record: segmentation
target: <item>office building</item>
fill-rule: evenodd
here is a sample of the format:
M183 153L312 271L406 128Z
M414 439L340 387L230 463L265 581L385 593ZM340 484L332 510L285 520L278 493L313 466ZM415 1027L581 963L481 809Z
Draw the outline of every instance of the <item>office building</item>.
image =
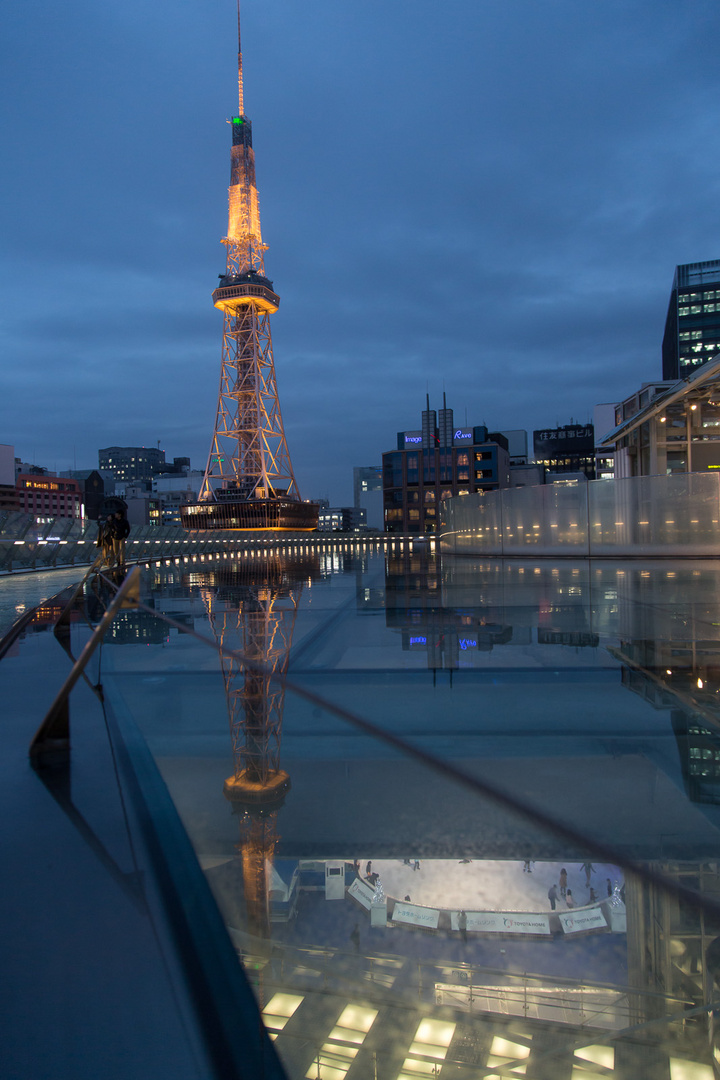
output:
M353 505L358 510L364 510L366 515L366 523L368 527L383 530L382 466L353 467Z
M720 352L720 259L680 265L676 269L668 309L662 346L662 375L664 380L674 380L686 378Z
M349 532L364 531L367 525L366 511L362 508L350 507L325 507L321 506L319 510L317 532Z
M117 480L126 481L143 481L149 483L154 475L164 472L167 468L165 460L165 451L155 447L126 447L112 446L98 451L99 463L99 470L108 470Z
M595 456L594 429L592 424L582 425L571 424L553 429L541 429L533 432L533 438L535 462L545 466L548 482L552 481L552 476L568 476L568 474L582 474L588 479L595 479Z
M509 485L510 470L507 440L500 432L489 434L485 426L457 427L454 422L453 410L445 407L438 412L430 409L428 400L426 410L422 413L420 429L401 432L397 434L397 449L383 454L383 491L385 532L430 534L435 532L440 500L456 495L485 492Z
M79 518L83 516L82 488L79 481L46 474L42 475L21 473L17 478L16 485L20 510L24 512L33 515L37 521L42 522L57 518Z

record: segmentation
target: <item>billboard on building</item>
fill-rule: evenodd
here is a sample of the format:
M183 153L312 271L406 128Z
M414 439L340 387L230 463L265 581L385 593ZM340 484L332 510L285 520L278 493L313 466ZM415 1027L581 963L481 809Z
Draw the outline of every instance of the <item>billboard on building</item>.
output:
M407 431L402 433L402 444L401 449L414 449L422 446L422 431Z
M567 425L561 428L537 430L533 432L534 454L535 458L543 460L574 455L592 455L594 451L594 431L592 423L587 425Z

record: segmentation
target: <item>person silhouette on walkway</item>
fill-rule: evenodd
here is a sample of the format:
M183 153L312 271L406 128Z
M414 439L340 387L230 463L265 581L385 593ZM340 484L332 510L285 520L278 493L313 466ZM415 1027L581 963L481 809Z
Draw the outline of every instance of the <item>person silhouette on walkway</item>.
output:
M566 895L567 889L567 870L563 867L560 872L559 879L560 895L564 900Z
M581 869L585 869L586 879L586 887L590 888L591 879L591 875L595 868L591 862L586 862L581 864Z
M547 894L552 910L556 910L556 903L558 896L558 889L557 884L553 884L549 889Z

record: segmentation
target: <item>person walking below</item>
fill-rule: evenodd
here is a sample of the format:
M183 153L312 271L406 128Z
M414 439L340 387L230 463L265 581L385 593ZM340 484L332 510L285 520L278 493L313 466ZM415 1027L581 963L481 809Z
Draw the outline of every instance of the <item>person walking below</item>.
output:
M568 889L566 895L565 900L567 908L575 908L575 902L570 889Z
M130 531L130 525L122 511L117 511L114 516L113 525L113 549L115 564L116 567L121 568L125 566L125 543Z
M586 878L586 887L589 888L591 883L591 875L595 868L591 862L586 862L581 865L581 869L585 870Z
M566 895L567 889L567 870L563 867L560 872L559 878L560 894L564 900Z
M551 908L553 911L556 910L556 903L558 896L558 889L557 884L553 884L548 891L547 895L550 902Z
M467 941L467 916L465 910L460 910L458 914L458 928L461 934L463 941Z

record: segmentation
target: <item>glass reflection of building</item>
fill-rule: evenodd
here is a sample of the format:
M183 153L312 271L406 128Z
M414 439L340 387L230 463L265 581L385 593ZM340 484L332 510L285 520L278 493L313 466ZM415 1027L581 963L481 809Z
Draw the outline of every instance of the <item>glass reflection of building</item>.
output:
M527 565L464 559L442 563L426 553L409 551L388 557L386 575L386 625L401 632L403 650L427 652L428 666L455 670L478 663L479 655L498 647L563 646L596 653L602 641L621 666L616 676L621 685L669 717L669 724L647 734L641 745L635 732L608 737L602 749L640 763L648 755L656 775L681 784L689 800L703 809L710 827L701 839L687 832L688 821L676 827L671 814L658 808L656 835L629 846L627 853L648 874L627 872L622 893L626 903L628 986L658 994L630 998L632 1015L638 1024L658 1019L667 1007L667 997L699 1009L714 996L714 972L705 959L720 934L720 919L690 894L720 900L720 877L716 860L720 797L720 621L720 583L714 568L600 567L596 564ZM631 789L617 792L631 817L636 796ZM674 754L665 744L672 733ZM607 636L612 625L619 642ZM675 895L672 882L684 892Z

